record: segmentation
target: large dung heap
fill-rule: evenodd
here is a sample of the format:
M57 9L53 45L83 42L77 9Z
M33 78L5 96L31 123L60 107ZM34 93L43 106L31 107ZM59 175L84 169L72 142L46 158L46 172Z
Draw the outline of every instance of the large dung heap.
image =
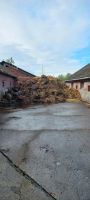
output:
M9 91L3 96L2 101L5 104L14 102L15 103L19 103L21 106L21 102L23 105L34 104L47 104L54 103L65 102L67 98L68 99L80 99L80 95L78 91L74 89L69 89L66 85L66 84L61 81L57 78L50 76L44 76L44 75L40 77L29 78L25 78L25 79L21 77L17 82L17 87Z

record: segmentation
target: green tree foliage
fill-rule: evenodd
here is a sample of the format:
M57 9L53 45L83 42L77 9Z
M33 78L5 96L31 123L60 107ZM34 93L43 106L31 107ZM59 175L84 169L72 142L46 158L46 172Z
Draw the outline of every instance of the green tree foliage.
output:
M62 81L68 80L70 78L71 74L69 73L68 73L65 75L62 74L58 76L58 79Z
M14 64L15 63L12 57L10 58L9 58L5 60L7 63Z

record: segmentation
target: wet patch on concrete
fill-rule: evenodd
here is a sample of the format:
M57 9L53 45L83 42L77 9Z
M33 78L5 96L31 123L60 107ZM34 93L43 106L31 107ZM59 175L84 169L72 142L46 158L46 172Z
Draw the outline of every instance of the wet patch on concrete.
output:
M67 104L62 104L45 107L40 107L33 110L28 109L16 112L8 115L7 117L17 117L17 119L9 121L0 126L0 146L1 150L20 170L24 171L27 175L31 177L44 188L50 194L51 194L58 200L62 199L63 200L87 200L90 195L90 132L90 109L81 104Z

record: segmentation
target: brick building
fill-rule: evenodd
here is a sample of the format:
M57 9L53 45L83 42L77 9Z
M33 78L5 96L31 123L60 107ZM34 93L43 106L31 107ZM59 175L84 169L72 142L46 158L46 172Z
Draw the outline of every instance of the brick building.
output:
M8 90L16 86L17 84L17 80L19 80L23 81L29 78L34 77L36 76L20 68L16 67L16 66L11 64L4 61L1 62L0 63L0 96Z
M77 72L70 76L69 80L67 80L65 81L68 87L69 85L69 88L74 88L78 90L81 90L82 89L86 91L90 91L90 64L89 64L85 66L81 69L77 71Z
M4 72L11 74L12 76L16 76L18 78L23 78L34 77L36 76L32 74L20 68L19 68L16 66L12 64L8 63L4 61L0 62L0 69Z

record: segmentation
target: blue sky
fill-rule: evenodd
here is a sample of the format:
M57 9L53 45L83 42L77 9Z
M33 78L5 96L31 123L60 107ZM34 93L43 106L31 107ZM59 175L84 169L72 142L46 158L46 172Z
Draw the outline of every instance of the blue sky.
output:
M44 74L57 76L60 74L73 73L84 65L90 62L90 0L7 0L2 0L0 3L0 60L6 59L13 56L16 65L28 71L37 75L41 75L42 71L42 63L44 70Z

